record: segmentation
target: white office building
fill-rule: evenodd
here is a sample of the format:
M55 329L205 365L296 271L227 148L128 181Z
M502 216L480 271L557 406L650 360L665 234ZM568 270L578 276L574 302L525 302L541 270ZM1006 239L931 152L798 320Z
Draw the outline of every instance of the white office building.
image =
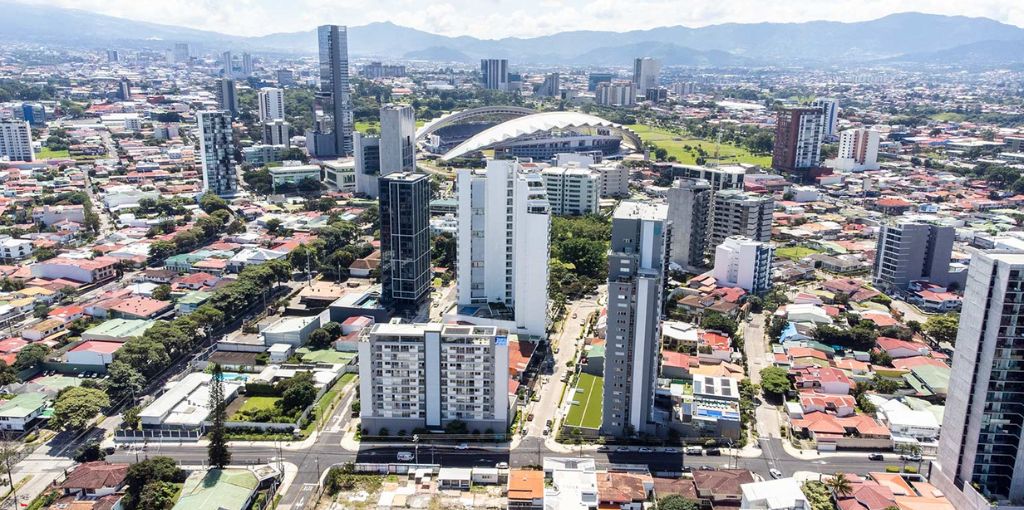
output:
M383 176L398 172L410 172L415 171L415 128L414 110L411 105L387 104L380 108L379 176Z
M634 65L633 82L637 90L641 93L645 93L648 89L657 87L661 64L660 60L648 57L635 58Z
M718 285L728 287L738 287L755 294L759 294L768 290L771 286L771 271L774 249L769 243L761 242L741 237L730 237L716 247L713 274Z
M466 423L469 430L504 434L508 426L509 412L508 331L491 326L463 326L436 324L378 323L365 331L359 341L360 409L361 425L371 435L379 435L384 428L392 435L401 430L411 431L418 428L441 429L451 421L460 420Z
M34 155L32 145L32 138L30 124L26 121L14 120L0 120L0 159L6 159L10 161L23 161L30 162L34 161Z
M601 177L599 173L586 168L572 167L550 167L544 169L541 173L546 189L548 198L551 205L551 213L555 215L585 215L599 213L599 204L601 184Z
M837 158L826 160L825 166L843 172L857 172L869 170L876 170L880 168L877 160L880 141L880 132L865 128L855 128L842 131L839 135L839 144Z
M625 107L636 105L637 87L634 82L619 81L603 82L596 85L594 102L599 105L608 106L616 106Z
M290 123L282 119L277 119L268 121L263 124L263 144L268 145L282 145L286 147L290 147Z
M495 90L506 92L509 91L509 82L508 59L481 59L481 83L484 89Z
M460 169L457 174L458 212L457 290L460 319L498 325L531 335L542 336L546 334L547 320L550 206L541 174L525 170L516 160L488 160L486 170Z
M203 176L203 193L211 192L221 196L231 196L237 193L237 178L235 166L235 150L232 129L232 114L228 111L203 111L197 113L198 129Z
M284 91L280 88L266 87L260 89L258 93L259 115L260 121L266 122L285 118L284 99Z
M621 162L612 161L604 163L591 165L590 168L598 172L600 176L600 184L601 188L600 193L600 198L620 198L629 196L629 168L624 165Z

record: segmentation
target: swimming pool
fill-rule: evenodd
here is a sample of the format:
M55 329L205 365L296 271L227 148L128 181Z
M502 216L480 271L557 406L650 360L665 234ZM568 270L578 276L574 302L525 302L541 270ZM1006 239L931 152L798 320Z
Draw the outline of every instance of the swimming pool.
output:
M222 381L235 381L246 382L250 375L248 374L228 372L224 372L222 375Z

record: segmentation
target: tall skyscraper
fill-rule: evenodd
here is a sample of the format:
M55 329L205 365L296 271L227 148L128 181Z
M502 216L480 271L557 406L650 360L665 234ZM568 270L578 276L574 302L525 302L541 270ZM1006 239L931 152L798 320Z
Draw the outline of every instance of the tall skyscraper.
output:
M658 81L660 72L661 64L660 60L648 57L635 58L634 65L633 82L640 93L646 93L647 89L658 87Z
M508 63L507 59L481 59L481 81L483 88L491 90L497 90L506 92L509 91L509 78Z
M264 144L271 145L283 145L290 148L290 123L279 118L274 120L263 123L263 135L262 140Z
M705 259L707 248L712 188L709 182L703 179L676 179L668 192L668 214L672 225L671 246L671 262L680 266L684 271L697 272L706 266Z
M613 214L611 244L608 257L608 316L606 337L603 415L601 433L617 436L625 436L638 433L657 432L657 425L653 419L654 397L660 357L660 321L662 313L662 299L667 257L669 225L667 219L668 209L666 205L625 201L620 203Z
M775 132L775 140L771 167L781 172L795 173L815 168L819 166L821 145L825 130L823 113L821 107L785 107L779 109L777 113Z
M766 242L770 241L773 216L774 202L771 195L763 195L748 193L735 189L731 189L716 192L712 197L712 203L709 242L707 248L709 258L714 257L716 248L729 237L738 236L747 238L757 241Z
M816 98L810 106L822 108L824 128L824 137L831 138L838 133L838 101L833 98Z
M131 84L127 78L122 77L119 81L118 98L123 101L127 101L131 100Z
M757 241L738 236L728 238L716 248L712 275L716 280L717 285L727 287L738 287L754 294L760 294L770 289L772 285L771 278L771 273L774 249L769 243Z
M470 326L435 324L409 324L377 323L359 340L360 408L361 425L371 435L378 435L384 427L391 434L423 428L441 429L450 422L460 420L471 430L485 431L489 429L502 435L509 425L508 375L508 353L509 331L491 326Z
M398 306L414 306L424 298L429 291L431 262L429 210L430 192L430 180L427 175L408 172L396 172L379 178L379 200L381 255L380 276L382 284L382 298L386 304Z
M460 306L482 305L500 303L511 313L507 320L514 321L514 328L532 335L542 336L546 334L547 322L550 207L540 173L525 170L516 160L488 160L485 170L458 169L456 181L458 201L457 300Z
M221 56L221 64L223 69L222 76L225 78L233 78L234 76L233 57L231 51L224 51Z
M260 89L258 93L259 113L260 121L266 122L285 118L284 103L284 94L283 89L269 87L265 87Z
M198 127L198 132L200 136L200 151L203 175L203 193L215 193L220 196L233 196L237 191L237 182L235 152L232 128L232 117L229 111L203 111L197 113Z
M23 161L30 162L34 161L34 154L32 146L32 142L31 127L27 121L22 121L10 119L6 120L0 120L0 158L5 158L11 161Z
M556 72L547 74L543 82L537 91L537 96L550 97L559 97L560 93L560 74Z
M414 110L411 105L387 104L380 108L380 148L379 153L380 175L385 176L395 172L410 172L415 170L415 127Z
M353 129L354 123L349 82L349 65L347 43L347 27L335 25L322 25L318 29L320 87L317 96L317 101L321 111L314 131L307 135L307 143L314 155L318 157L344 156L351 155L353 151Z
M293 85L295 83L293 71L289 69L280 69L275 72L276 81L279 87L283 87Z
M176 63L189 63L191 59L190 47L188 43L174 43L173 55L174 61Z
M216 80L216 98L219 108L230 112L232 118L238 117L239 107L235 80L227 78L220 78Z
M974 255L970 264L939 441L937 461L931 465L929 479L957 510L988 510L996 508L1021 508L1024 504L1024 457L1021 453L1024 423L1024 378L1024 358L1020 353L1024 340L1024 252L982 252Z
M588 76L588 91L592 92L597 89L598 84L606 82L611 82L615 78L615 74L604 72L591 72Z
M107 61L113 63L118 63L120 60L120 55L118 50L106 50Z
M879 166L877 160L880 141L880 135L878 131L865 128L855 128L842 131L839 135L839 145L836 159L827 160L827 165L837 170L844 171L854 171L877 170Z
M912 281L924 280L944 286L950 283L950 265L953 242L955 238L955 228L951 226L942 226L920 221L907 220L881 226L878 238L873 273L873 284L883 292L896 293L906 291Z
M242 77L247 78L252 76L254 68L253 65L253 60L251 54L247 53L242 53L242 64L241 71Z

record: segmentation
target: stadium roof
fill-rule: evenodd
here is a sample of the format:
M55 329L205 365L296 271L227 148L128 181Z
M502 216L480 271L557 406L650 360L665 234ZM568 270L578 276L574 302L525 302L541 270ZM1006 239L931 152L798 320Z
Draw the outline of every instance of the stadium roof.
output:
M533 114L513 119L497 125L483 131L460 144L444 155L442 160L450 160L468 153L484 149L525 136L550 130L589 127L603 127L619 133L635 150L642 150L642 142L637 134L623 126L592 115L576 112L567 112L559 111Z

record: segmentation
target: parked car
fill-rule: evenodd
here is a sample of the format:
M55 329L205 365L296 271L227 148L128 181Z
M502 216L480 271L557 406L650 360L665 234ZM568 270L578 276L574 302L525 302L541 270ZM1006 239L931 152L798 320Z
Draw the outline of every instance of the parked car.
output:
M769 470L771 477L775 479L779 479L783 477L783 476L782 472L777 469L773 468Z
M704 451L703 447L697 446L691 446L684 449L684 453L688 455L703 455Z
M458 450L467 450L469 449L469 445L466 443L461 443L454 447Z
M495 467L498 469L509 469L509 464L506 462L498 462Z
M599 452L606 452L611 451L611 448L605 445L602 445L597 448L598 453Z
M405 451L401 451L397 453L397 460L405 462L414 460L414 453Z
M626 452L630 451L630 448L625 446L620 446L616 448L617 453L618 452Z
M870 454L868 457L869 460L876 461L881 461L885 460L883 455L878 453L873 453L875 454Z
M705 451L705 455L710 456L720 456L722 451L718 448L711 448L706 450Z
M917 454L910 454L906 455L901 455L900 458L902 460L914 462L918 462L922 460L923 459L921 455Z
M677 453L680 451L676 448L672 447L667 447L669 448L664 448L662 451L665 453Z
M653 449L648 447L642 447L637 450L641 453L649 453L653 452Z

